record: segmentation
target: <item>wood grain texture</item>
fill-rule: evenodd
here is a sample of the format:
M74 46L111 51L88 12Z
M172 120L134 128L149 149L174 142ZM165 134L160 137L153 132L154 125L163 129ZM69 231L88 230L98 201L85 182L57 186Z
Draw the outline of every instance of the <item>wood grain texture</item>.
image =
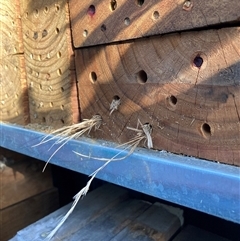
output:
M0 210L0 241L6 241L13 237L18 231L45 216L59 208L58 191L56 188L51 188L37 195L31 197L25 200L7 208ZM23 239L26 240L28 239Z
M38 1L26 0L20 0L23 34L24 56L25 56L30 110L30 118L32 123L45 123L49 125L59 126L65 124L71 124L77 121L79 116L76 83L74 62L73 55L73 51L71 47L71 42L68 6L67 1L45 0Z
M118 241L123 240L168 241L170 237L172 237L181 226L178 216L169 212L168 210L163 208L156 203L153 204L148 202L136 199L130 198L127 190L119 187L107 184L89 193L79 204L69 218L63 225L52 239L53 241L62 240L114 240ZM69 210L71 203L61 208L55 212L19 232L11 241L16 241L24 239L29 240L33 240L37 237L45 235L54 228L60 217L61 217Z
M24 200L32 196L40 193L49 189L53 187L51 171L52 170L48 169L43 173L42 172L43 166L44 168L44 163L40 161L31 159L23 155L7 151L6 149L0 148L0 160L2 160L2 155L6 158L4 163L6 166L0 170L0 210L19 202Z
M12 1L1 1L0 10L0 121L5 121L24 125L28 123L29 119L28 112L28 107L27 86L26 81L25 66L23 54L22 37L22 33L18 0Z
M138 119L143 123L150 123L153 127L153 136L154 149L164 150L236 165L240 165L240 63L240 28L230 28L224 29L174 34L146 39L131 41L125 43L79 49L75 52L82 118L88 118L97 113L101 115L105 123L99 131L93 132L90 136L122 143L128 141L137 133L127 130L126 127L136 127ZM115 95L121 99L121 104L118 110L109 115L109 107Z
M210 1L204 0L200 1L192 0L164 0L160 1L156 0L147 1L141 0L108 0L100 1L96 0L86 1L70 0L70 13L72 26L74 47L80 47L126 40L160 34L198 28L213 25L226 23L234 21L240 21L240 1Z

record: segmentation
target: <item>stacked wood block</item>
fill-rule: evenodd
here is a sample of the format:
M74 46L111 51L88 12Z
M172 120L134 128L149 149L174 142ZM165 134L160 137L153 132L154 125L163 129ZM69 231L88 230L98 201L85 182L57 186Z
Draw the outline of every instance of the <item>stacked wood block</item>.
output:
M92 136L122 143L129 141L136 133L129 131L127 127L136 127L138 122L151 124L153 128L153 148L172 152L236 165L240 165L240 33L240 28L234 25L239 24L240 1L231 4L227 1L219 3L206 1L197 2L193 1L126 1L122 0L114 1L100 1L81 2L74 0L70 0L70 13L75 51L75 60L77 75L81 113L84 118L99 113L106 124ZM110 105L116 98L122 102L119 108L110 115ZM158 35L146 38L142 38L151 35Z
M1 30L3 37L1 52L1 83L0 106L1 120L20 124L35 123L46 124L56 127L77 122L81 113L82 118L90 118L96 114L100 114L105 124L100 131L93 133L91 137L113 141L120 144L130 140L135 133L128 130L127 127L136 127L140 120L141 124L149 123L153 128L153 148L239 166L240 162L240 48L240 1L215 1L169 0L157 1L135 0L131 1L123 0L100 1L56 0L46 1L16 0L10 3L5 0L1 7ZM122 104L110 114L110 105L115 100L119 100Z
M29 123L36 123L57 126L68 124L78 121L79 113L73 55L71 44L69 15L68 6L66 1L43 1L17 0L15 1L4 1L0 8L1 14L1 27L0 31L2 36L0 57L1 79L1 90L0 99L1 103L0 114L0 120L23 125Z
M53 187L51 172L49 168L46 172L42 173L43 164L41 161L33 160L22 155L5 150L1 148L0 150L1 154L0 167L0 184L1 188L0 201L0 240L3 241L7 240L15 235L17 231L34 222L58 208L58 193L57 189Z

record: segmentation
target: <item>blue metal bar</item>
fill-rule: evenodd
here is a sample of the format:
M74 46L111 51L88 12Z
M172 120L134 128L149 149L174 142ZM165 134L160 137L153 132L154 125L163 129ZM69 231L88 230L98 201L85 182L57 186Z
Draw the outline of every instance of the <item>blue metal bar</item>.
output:
M234 222L240 223L240 168L199 159L191 157L187 157L173 154L162 151L147 150L143 148L138 148L135 152L125 158L124 160L111 162L96 176L100 179L144 193L153 196L197 210ZM103 161L93 160L91 157L110 158L119 153L119 149L113 143L85 138L78 140L71 140L58 151L51 161L51 163L85 174L90 174L103 164ZM0 146L47 162L47 160L58 146L56 145L49 149L55 141L52 141L36 147L31 147L39 143L45 135L45 134L34 131L17 126L0 124ZM75 151L90 157L81 157L72 152ZM126 155L126 150L119 155L119 157Z

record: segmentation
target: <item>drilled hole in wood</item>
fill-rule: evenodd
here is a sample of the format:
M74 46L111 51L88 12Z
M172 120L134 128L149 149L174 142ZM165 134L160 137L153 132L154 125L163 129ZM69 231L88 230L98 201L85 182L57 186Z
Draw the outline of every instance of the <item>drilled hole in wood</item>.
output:
M38 9L35 9L34 12L34 16L37 18L39 14L39 13Z
M104 23L101 27L101 31L105 32L106 30L107 29L105 24Z
M207 138L209 138L210 137L212 133L210 125L206 123L204 123L203 125L202 123L201 129L202 135Z
M44 8L44 12L46 15L49 11L49 9L46 5Z
M56 34L59 34L60 30L61 29L57 28L55 30Z
M135 2L137 6L141 7L144 3L144 0L136 0Z
M88 36L88 30L84 30L83 32L83 36L86 37Z
M111 0L110 5L110 10L112 11L116 10L117 6L117 1L115 0Z
M197 55L193 60L193 65L198 68L202 68L201 67L203 63L203 58L199 55Z
M62 71L63 70L59 69L58 68L57 73L60 77L62 75Z
M38 32L34 32L33 36L33 40L34 38L36 40L38 37Z
M172 106L176 106L177 102L177 98L175 96L171 95L172 96L168 97L169 104Z
M57 54L57 57L60 58L62 54L61 54L60 50Z
M92 17L95 13L96 10L94 5L90 5L87 11L88 15Z
M91 82L94 83L97 81L97 74L95 72L91 72L89 76Z
M42 32L42 38L46 37L48 33L48 32L45 28Z
M64 119L62 119L60 120L63 125L65 123Z
M118 95L115 95L113 98L113 100L117 101L121 99L120 98Z
M145 84L147 81L147 77L148 79L147 74L144 70L141 70L135 74L136 79L138 83L143 84Z
M64 87L61 87L61 92L64 92L65 91Z
M58 13L60 9L60 6L57 4L55 4L55 12Z
M130 20L127 16L124 20L124 24L127 26L130 25Z
M50 107L53 107L53 102L51 102L49 103Z
M61 105L61 109L64 110L64 105Z
M46 123L46 118L44 116L42 119L43 124L44 123Z
M154 11L153 14L153 19L155 20L159 19L160 15L158 11Z

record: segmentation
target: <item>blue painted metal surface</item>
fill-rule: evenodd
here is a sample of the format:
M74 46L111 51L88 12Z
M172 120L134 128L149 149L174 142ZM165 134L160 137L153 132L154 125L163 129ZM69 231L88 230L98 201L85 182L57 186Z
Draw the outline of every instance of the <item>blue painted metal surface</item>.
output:
M182 156L160 151L146 150L140 147L132 154L120 161L115 161L106 166L97 176L98 178L153 196L175 203L238 223L240 223L240 168L208 161L202 160L195 158ZM98 141L85 138L78 140L73 140L69 142L52 158L51 163L85 174L90 174L104 163L90 158L92 157L110 158L116 155L119 151L114 144L102 141ZM26 129L16 126L0 124L0 146L25 154L44 161L48 160L54 150L57 146L48 151L54 142L52 141L36 147L31 146L38 144L45 134ZM76 151L91 157L84 158L76 155L73 151ZM121 156L126 155L126 152L122 152Z

